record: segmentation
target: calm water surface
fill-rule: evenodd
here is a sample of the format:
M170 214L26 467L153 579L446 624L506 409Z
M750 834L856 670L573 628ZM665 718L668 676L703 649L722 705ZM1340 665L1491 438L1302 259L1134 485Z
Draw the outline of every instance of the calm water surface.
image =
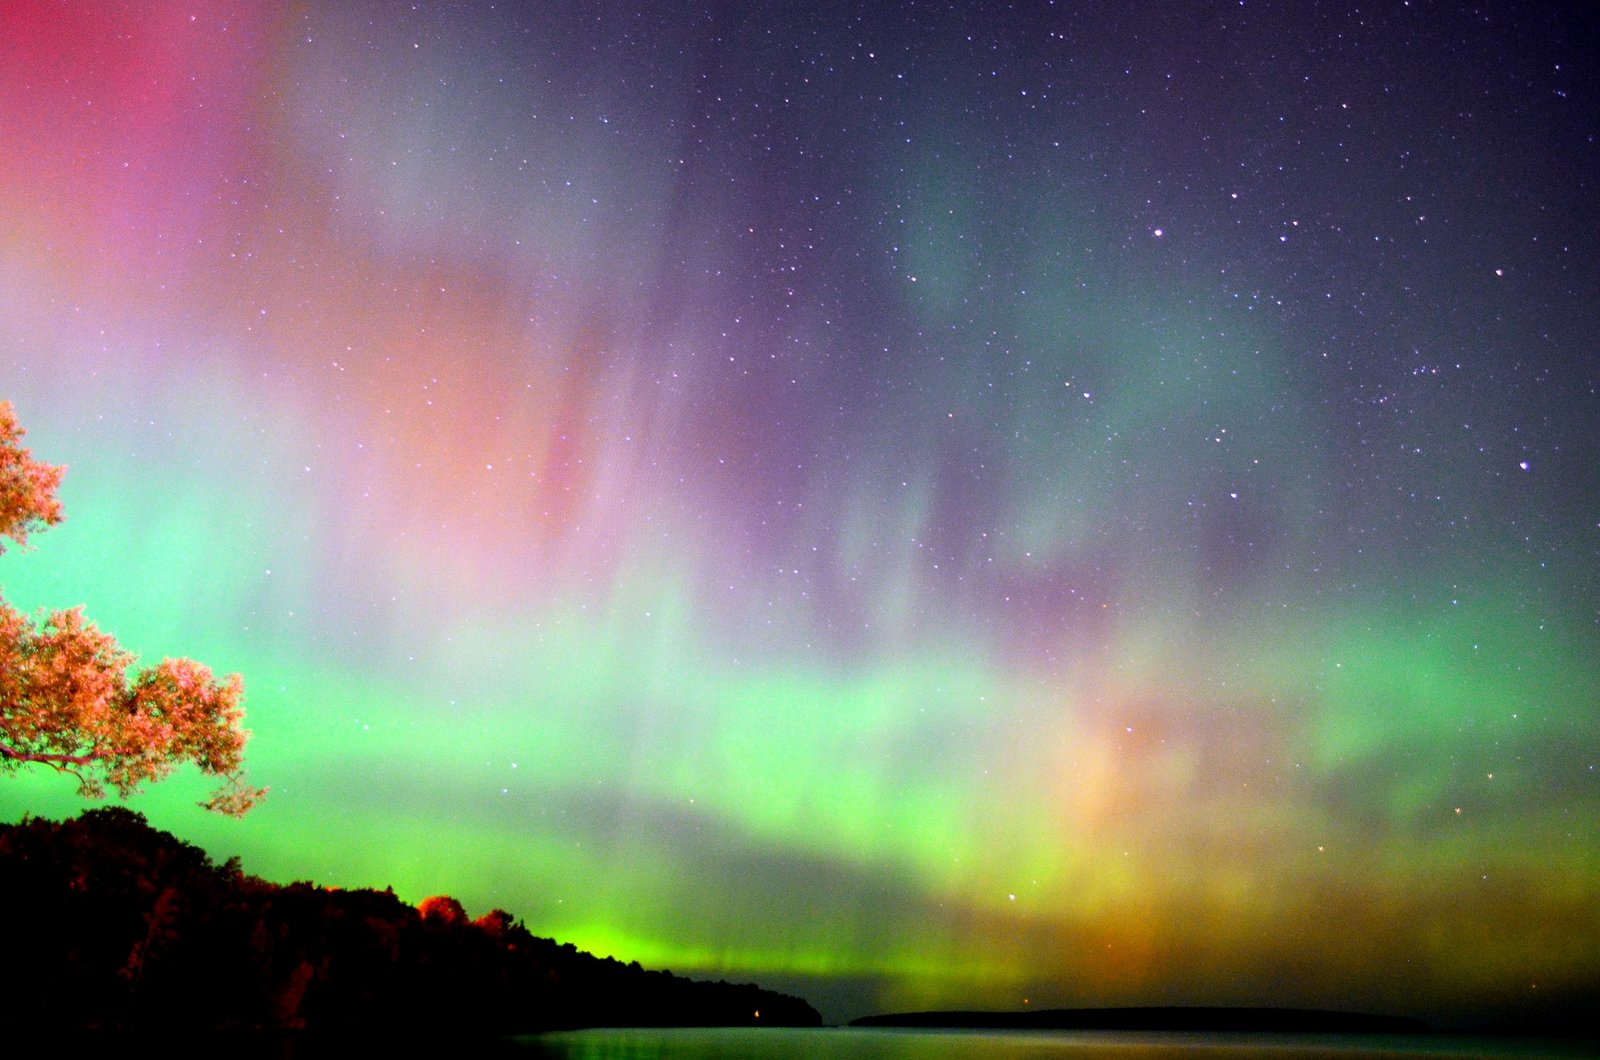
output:
M552 1034L520 1039L528 1057L555 1060L912 1060L1111 1060L1191 1060L1240 1056L1252 1060L1357 1060L1445 1058L1593 1057L1592 1046L1476 1038L1245 1035L1114 1032L967 1032L843 1028L814 1030L761 1029L595 1030Z

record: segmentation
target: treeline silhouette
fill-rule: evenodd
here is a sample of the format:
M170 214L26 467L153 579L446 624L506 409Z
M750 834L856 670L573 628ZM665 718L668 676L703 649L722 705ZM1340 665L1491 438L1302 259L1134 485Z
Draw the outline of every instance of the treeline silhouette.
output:
M0 827L0 889L9 962L7 1008L35 1029L292 1028L341 1033L399 1029L495 1034L591 1026L819 1026L819 1013L803 1000L745 985L703 982L601 958L532 934L501 909L470 921L456 900L436 897L412 908L389 891L327 889L301 881L283 887L245 874L236 858L215 865L203 850L149 826L142 814L116 807L92 809L64 823L32 818Z

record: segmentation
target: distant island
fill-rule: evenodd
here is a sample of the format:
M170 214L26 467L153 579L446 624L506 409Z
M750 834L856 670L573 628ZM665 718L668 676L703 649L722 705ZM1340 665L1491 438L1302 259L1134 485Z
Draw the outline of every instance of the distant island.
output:
M1047 1009L1032 1011L939 1011L875 1015L852 1020L850 1026L863 1027L1035 1030L1099 1030L1379 1034L1426 1033L1430 1028L1422 1021L1405 1017L1304 1009L1201 1007L1131 1007L1125 1008Z
M0 897L7 911L6 946L18 964L6 997L8 1009L34 1027L59 1032L89 1030L204 1031L221 1029L500 1035L585 1027L666 1026L820 1026L820 1014L803 1000L752 986L696 981L595 956L532 934L501 909L470 921L458 901L441 895L413 908L389 891L332 889L304 882L281 886L244 874L236 858L215 865L204 851L148 825L142 814L116 807L92 809L64 823L34 818L0 828Z

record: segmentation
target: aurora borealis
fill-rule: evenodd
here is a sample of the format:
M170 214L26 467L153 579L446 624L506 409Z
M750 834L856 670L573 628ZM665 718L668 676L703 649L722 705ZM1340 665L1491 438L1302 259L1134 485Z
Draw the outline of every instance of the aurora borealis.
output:
M1449 1020L1575 1009L1600 980L1600 305L1595 24L1566 5L1294 4L62 3L0 4L0 377L38 459L65 464L65 523L0 559L0 587L18 608L75 605L147 660L186 655L245 678L251 778L272 794L242 822L201 813L202 777L178 776L131 803L153 822L269 878L456 895L474 915L503 906L539 934L676 972L800 991L836 1020L884 1009L1127 1004L1271 1004L1361 1008ZM72 783L43 770L0 783L0 815L72 815Z

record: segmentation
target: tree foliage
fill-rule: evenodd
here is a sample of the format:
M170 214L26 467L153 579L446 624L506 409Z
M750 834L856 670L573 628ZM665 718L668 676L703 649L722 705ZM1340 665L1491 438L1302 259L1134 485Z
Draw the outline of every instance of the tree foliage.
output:
M0 538L9 537L20 546L26 547L29 533L59 523L63 517L61 505L54 495L66 468L32 461L30 450L21 447L20 442L25 432L17 423L10 401L0 402ZM5 551L4 542L0 539L0 555Z
M418 912L425 921L435 922L451 925L465 924L469 919L462 904L452 896L444 895L436 895L424 899L418 906Z
M84 617L81 608L42 613L37 620L16 610L0 596L0 771L14 771L27 764L43 764L74 776L84 797L102 798L109 786L125 798L143 783L164 778L179 764L191 761L207 774L223 778L223 785L202 806L235 816L245 812L266 793L242 782L242 754L249 733L242 728L242 679L236 674L217 681L208 667L188 659L166 659L156 666L134 670L135 657ZM66 468L36 462L20 442L24 434L9 402L0 402L0 535L25 548L30 534L59 523L64 516L55 492Z

